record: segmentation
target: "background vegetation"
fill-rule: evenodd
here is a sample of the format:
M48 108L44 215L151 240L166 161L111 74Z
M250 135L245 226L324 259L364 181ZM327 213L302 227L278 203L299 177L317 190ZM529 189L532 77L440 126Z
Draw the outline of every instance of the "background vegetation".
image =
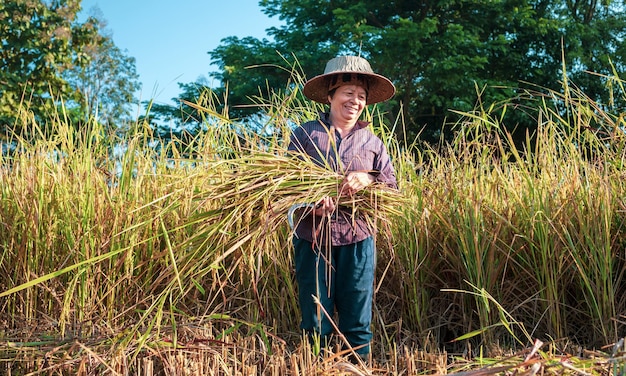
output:
M257 108L248 106L259 95L266 97L269 91L283 88L291 72L280 68L286 58L290 65L297 61L308 78L323 73L325 63L334 56L344 54L360 55L369 59L374 70L390 78L398 89L397 96L384 106L391 123L397 114L402 114L406 133L410 139L417 137L431 144L453 137L452 127L460 116L449 110L470 111L475 107L475 84L482 90L481 96L489 104L522 96L535 85L553 90L559 90L558 78L563 74L562 63L567 65L570 77L582 91L599 104L606 106L615 93L606 90L605 82L586 72L609 76L614 68L621 73L626 65L626 7L623 0L512 0L480 1L470 0L416 1L336 0L332 1L300 0L261 0L260 4L268 16L280 18L284 26L267 30L270 39L228 37L208 53L219 70L210 75L222 85L213 89L222 96L228 95L231 115L254 122ZM528 130L532 133L538 123L519 110L498 114L506 117L506 125L520 147ZM151 115L180 118L181 109L192 119L200 119L192 108L183 106L156 106ZM193 101L205 87L201 82L185 84L179 98ZM520 104L533 105L522 100Z
M381 107L391 123L401 113L405 129L395 133L400 137L417 138L432 145L444 138L450 142L454 136L451 128L461 119L455 111L468 112L475 107L476 92L471 88L478 87L485 102L494 103L523 97L536 86L559 91L559 78L563 73L562 63L567 64L569 76L583 92L602 107L619 98L618 92L607 90L607 82L599 78L623 71L626 60L626 3L622 0L513 0L481 1L451 0L434 2L414 1L389 2L342 0L329 2L281 0L263 0L258 2L268 16L281 18L283 26L266 30L270 39L228 37L208 54L219 71L208 73L220 86L208 88L204 82L179 83L181 92L173 105L145 103L147 120L163 138L192 136L204 130L202 114L184 102L196 102L206 89L212 89L221 98L228 98L228 113L251 127L263 127L262 111L255 105L258 97L264 98L284 88L291 75L289 67L298 64L306 78L323 72L325 62L336 55L357 54L369 59L376 71L389 77L399 90L395 98ZM2 46L0 54L0 129L13 130L22 123L16 121L16 111L21 103L28 103L29 112L41 125L62 97L65 114L83 122L91 116L110 127L124 128L129 119L129 107L139 87L133 59L114 45L101 14L93 14L81 23L76 18L81 4L80 0L9 0L0 4L0 42ZM493 109L506 119L505 123L518 147L523 146L527 132L534 133L537 122L522 111L505 111L501 107ZM532 105L520 99L519 105ZM163 122L178 125L164 127Z

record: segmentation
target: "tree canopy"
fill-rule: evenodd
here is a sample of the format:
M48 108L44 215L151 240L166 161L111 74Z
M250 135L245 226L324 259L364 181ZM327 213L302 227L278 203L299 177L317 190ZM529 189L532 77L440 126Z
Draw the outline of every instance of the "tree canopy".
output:
M58 107L61 102L74 124L81 124L99 111L105 112L107 121L121 119L125 107L132 99L138 85L133 58L129 58L115 46L111 38L102 33L102 21L92 17L81 23L77 21L77 15L80 10L80 0L5 0L0 3L0 131L12 130L18 132L24 131L18 128L33 120L43 125L58 113Z
M396 1L382 2L375 0L261 0L260 4L268 16L277 17L285 23L282 27L266 30L273 40L229 37L222 40L221 45L208 53L220 70L211 74L223 83L219 90L228 97L231 113L236 116L248 116L254 111L249 107L236 107L251 103L250 98L269 88L282 89L288 81L289 71L277 68L285 65L285 58L300 66L308 78L321 73L327 60L341 54L359 54L369 60L375 71L388 77L396 84L397 96L385 105L393 116L401 111L411 135L420 133L425 139L436 140L455 114L448 110L472 111L479 96L484 103L496 103L522 94L528 88L558 89L566 66L569 78L594 99L609 104L610 98L602 80L588 72L603 75L623 71L626 63L626 12L623 0L490 0ZM523 118L510 121L516 126L525 124ZM537 123L529 120L528 127Z

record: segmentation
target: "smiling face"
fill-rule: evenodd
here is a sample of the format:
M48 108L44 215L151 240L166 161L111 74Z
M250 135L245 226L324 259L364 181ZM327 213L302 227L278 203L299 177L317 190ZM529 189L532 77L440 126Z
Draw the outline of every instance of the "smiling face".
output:
M329 94L328 99L330 103L330 112L333 123L345 124L349 124L353 125L358 120L366 105L367 99L367 92L363 87L356 85L345 85L337 87L333 95Z

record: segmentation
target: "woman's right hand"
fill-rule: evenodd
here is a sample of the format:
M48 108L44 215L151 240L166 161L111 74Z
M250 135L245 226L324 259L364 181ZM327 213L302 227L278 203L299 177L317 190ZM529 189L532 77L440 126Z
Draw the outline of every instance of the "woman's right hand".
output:
M335 210L335 203L331 197L325 197L319 201L316 205L313 211L313 214L317 216L326 216L332 214Z

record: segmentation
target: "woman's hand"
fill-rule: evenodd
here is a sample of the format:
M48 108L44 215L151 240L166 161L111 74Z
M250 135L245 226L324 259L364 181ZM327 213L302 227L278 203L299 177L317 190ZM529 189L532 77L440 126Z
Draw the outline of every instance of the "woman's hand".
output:
M341 184L340 189L340 195L345 195L352 196L357 192L365 188L374 182L375 178L367 172L354 171L349 173L344 179Z
M345 195L350 196L372 184L376 180L373 176L366 172L352 171L345 177L340 186L340 195ZM325 197L318 202L313 210L313 214L317 216L326 216L332 214L336 208L335 201L330 197Z
M317 216L326 216L332 214L335 210L335 203L331 197L324 197L323 199L318 202L313 210L313 214Z

